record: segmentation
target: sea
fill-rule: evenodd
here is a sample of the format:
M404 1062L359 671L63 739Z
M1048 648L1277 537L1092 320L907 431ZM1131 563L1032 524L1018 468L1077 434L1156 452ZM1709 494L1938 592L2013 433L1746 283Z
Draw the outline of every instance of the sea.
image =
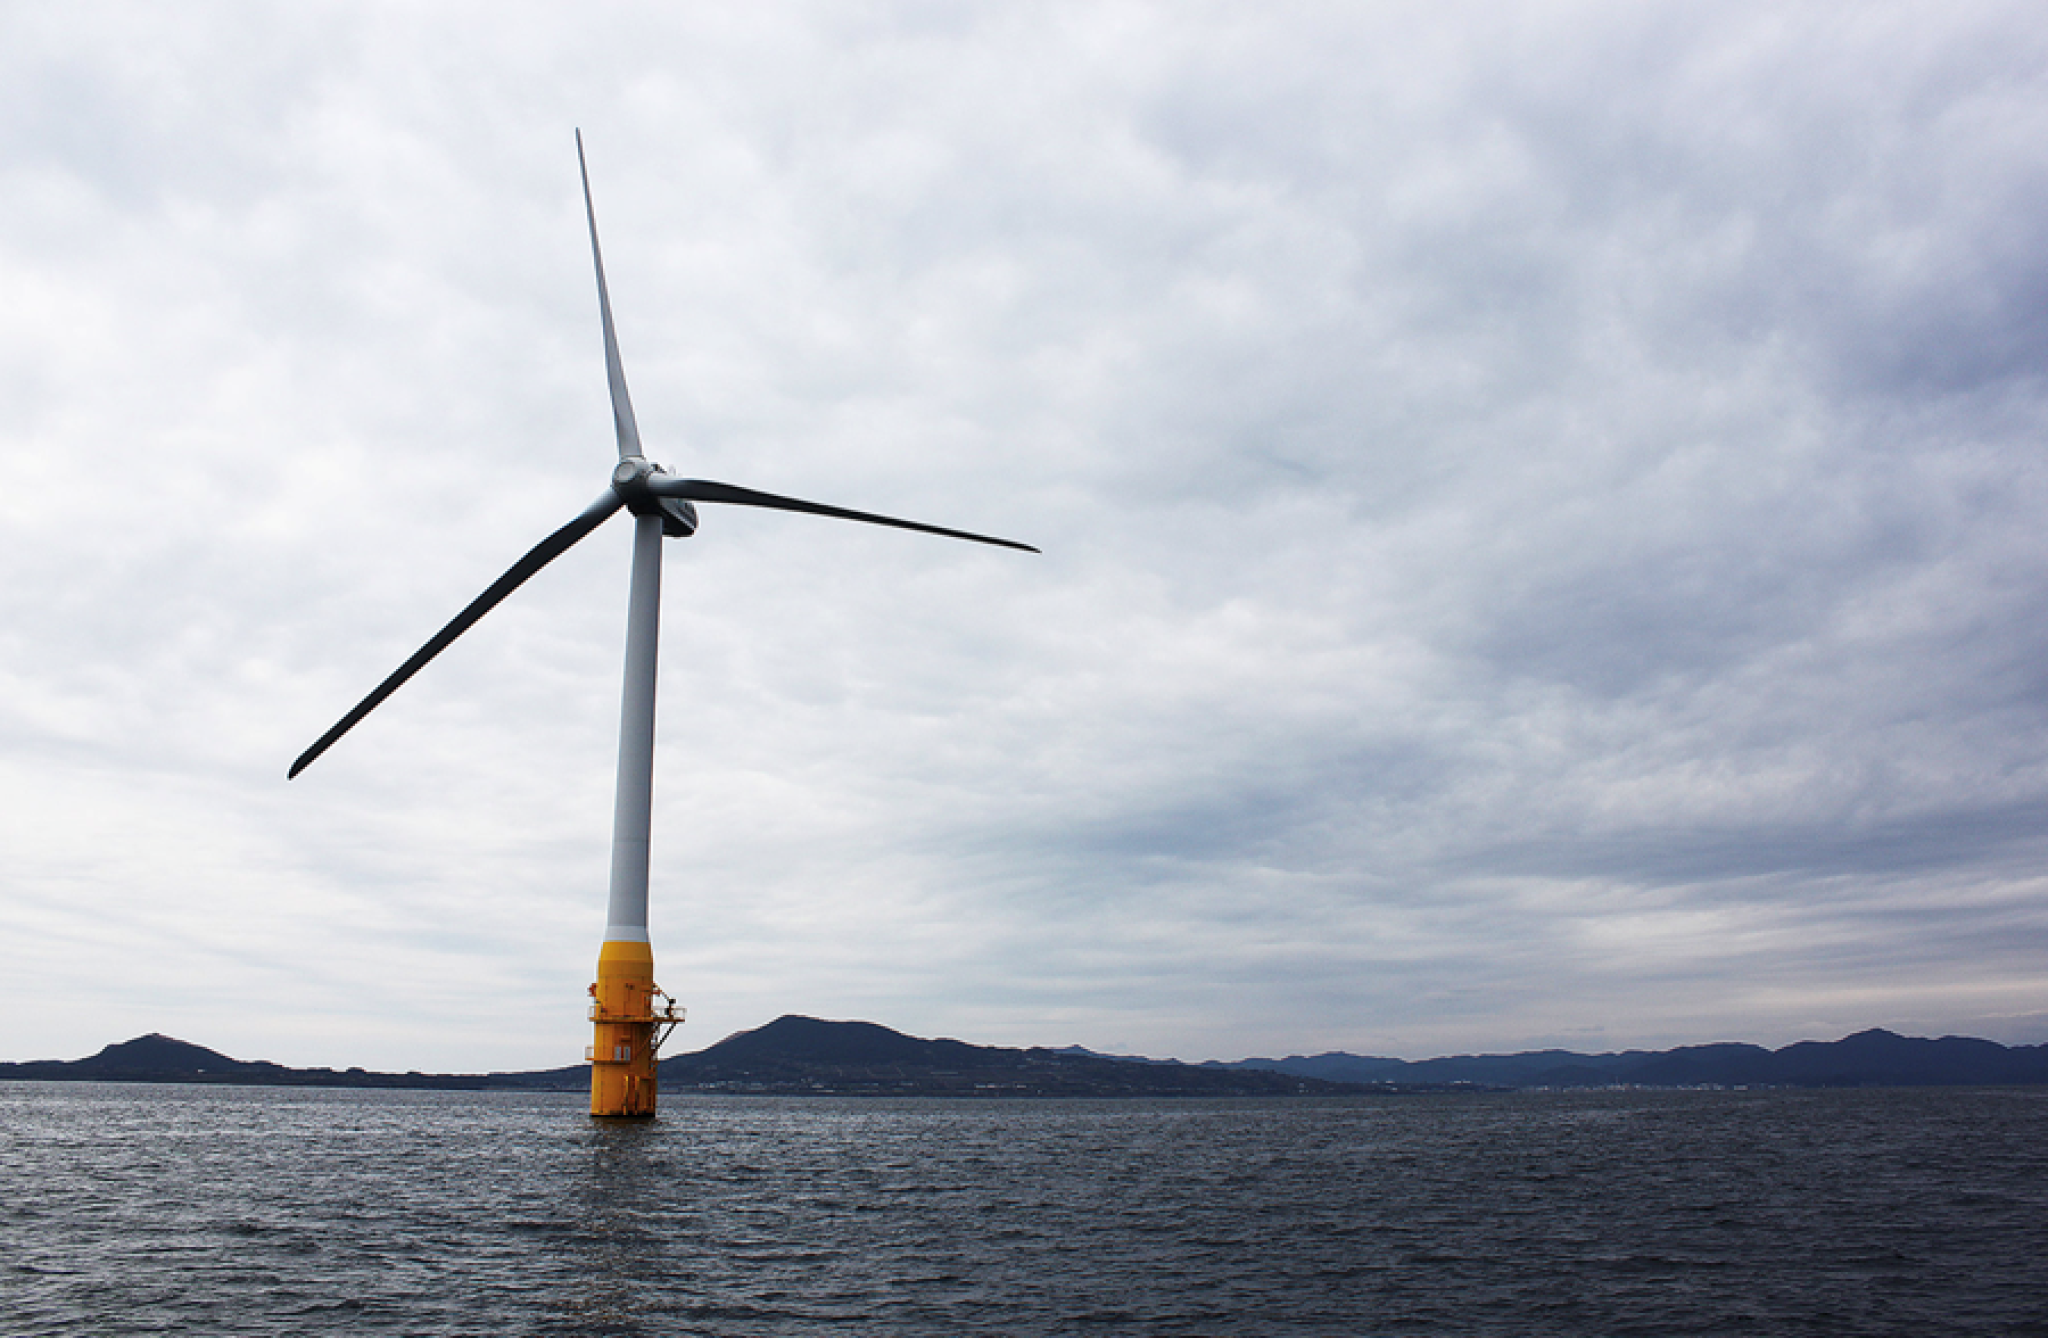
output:
M653 1123L593 1123L579 1095L0 1082L0 1335L1071 1335L2048 1335L2048 1088L1470 1093L1319 1099L1012 1101L667 1096Z

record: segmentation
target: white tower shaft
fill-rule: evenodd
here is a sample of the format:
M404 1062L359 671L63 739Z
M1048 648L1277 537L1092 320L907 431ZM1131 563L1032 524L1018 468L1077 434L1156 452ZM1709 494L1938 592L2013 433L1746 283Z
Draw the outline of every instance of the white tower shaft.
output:
M659 514L636 515L630 584L623 696L605 941L648 942L647 920L663 525Z

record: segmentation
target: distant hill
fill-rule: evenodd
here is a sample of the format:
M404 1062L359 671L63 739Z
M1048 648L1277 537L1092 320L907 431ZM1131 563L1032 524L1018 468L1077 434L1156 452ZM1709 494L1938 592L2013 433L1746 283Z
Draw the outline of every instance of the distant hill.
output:
M1959 1037L1911 1038L1876 1028L1833 1042L1801 1042L1773 1051L1751 1044L1727 1043L1685 1047L1663 1052L1633 1051L1587 1055L1563 1050L1436 1058L1417 1062L1337 1053L1209 1065L1221 1069L1254 1069L1363 1084L1434 1082L1520 1088L1635 1086L1912 1086L2032 1084L2048 1082L2048 1045L2007 1047L1985 1040Z
M492 1085L490 1076L373 1073L358 1068L339 1071L325 1068L293 1069L267 1061L240 1061L191 1043L155 1033L109 1046L90 1057L75 1061L38 1061L0 1065L0 1079L204 1083L270 1086L322 1086L477 1089Z
M1112 1097L1339 1094L1360 1090L1343 1084L1268 1071L1216 1072L1179 1065L1154 1068L1110 1060L909 1037L875 1024L787 1016L756 1030L739 1033L700 1052L667 1058L659 1063L663 1091L926 1096ZM289 1068L266 1061L241 1061L185 1041L154 1034L107 1047L85 1060L0 1064L0 1079L240 1084L244 1085L588 1091L588 1064L534 1072L457 1075Z
M994 1097L1158 1097L1340 1095L1344 1093L1631 1086L1657 1087L2002 1085L2048 1083L2048 1045L2011 1047L1972 1038L1921 1039L1872 1029L1835 1042L1802 1042L1773 1051L1740 1042L1592 1055L1556 1050L1410 1061L1341 1053L1197 1064L1098 1054L1078 1047L1017 1049L915 1038L872 1023L786 1016L693 1053L672 1056L660 1063L661 1086L666 1092ZM113 1045L84 1060L0 1063L0 1079L448 1089L588 1090L588 1065L520 1073L435 1074L289 1068L266 1061L240 1061L188 1042L156 1034Z
M1184 1065L1149 1065L1041 1048L1017 1049L973 1045L955 1040L921 1040L872 1023L786 1016L758 1029L739 1033L699 1052L664 1059L659 1066L662 1089L794 1094L1064 1097L1202 1096L1341 1094L1359 1089L1340 1082L1262 1070L1210 1070Z

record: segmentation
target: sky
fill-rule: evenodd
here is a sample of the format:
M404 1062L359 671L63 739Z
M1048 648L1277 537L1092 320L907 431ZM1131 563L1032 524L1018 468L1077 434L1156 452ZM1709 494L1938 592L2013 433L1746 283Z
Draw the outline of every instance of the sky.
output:
M2033 3L904 3L846 4L0 4L0 1059L72 1058L150 1031L278 1063L468 1072L577 1062L604 913L630 528L617 519L530 582L295 781L290 760L512 562L603 491L615 453L572 131L583 131L625 366L648 456L681 473L1027 541L1042 557L802 516L705 506L699 535L666 545L651 920L658 978L690 1011L673 1053L791 1013L871 1020L916 1035L1201 1059L1345 1050L1387 1056L1832 1039L1866 1028L2048 1043L2048 14Z

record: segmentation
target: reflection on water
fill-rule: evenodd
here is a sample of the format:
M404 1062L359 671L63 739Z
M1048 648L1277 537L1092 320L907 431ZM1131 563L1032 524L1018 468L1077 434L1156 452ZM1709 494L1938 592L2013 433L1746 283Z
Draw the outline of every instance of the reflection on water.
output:
M1304 1102L960 1102L682 1098L656 1123L590 1121L579 1095L365 1092L0 1083L0 1334L832 1334L1307 1333L2048 1332L2035 1278L2048 1238L2048 1091L1535 1094Z
M663 1142L677 1130L657 1121L587 1121L577 1140L576 1159L580 1170L571 1189L569 1248L578 1284L557 1289L546 1308L549 1318L567 1333L639 1333L637 1297L660 1289L668 1267L681 1252L676 1242L663 1240L658 1206L670 1200L675 1189L661 1180L659 1151Z

